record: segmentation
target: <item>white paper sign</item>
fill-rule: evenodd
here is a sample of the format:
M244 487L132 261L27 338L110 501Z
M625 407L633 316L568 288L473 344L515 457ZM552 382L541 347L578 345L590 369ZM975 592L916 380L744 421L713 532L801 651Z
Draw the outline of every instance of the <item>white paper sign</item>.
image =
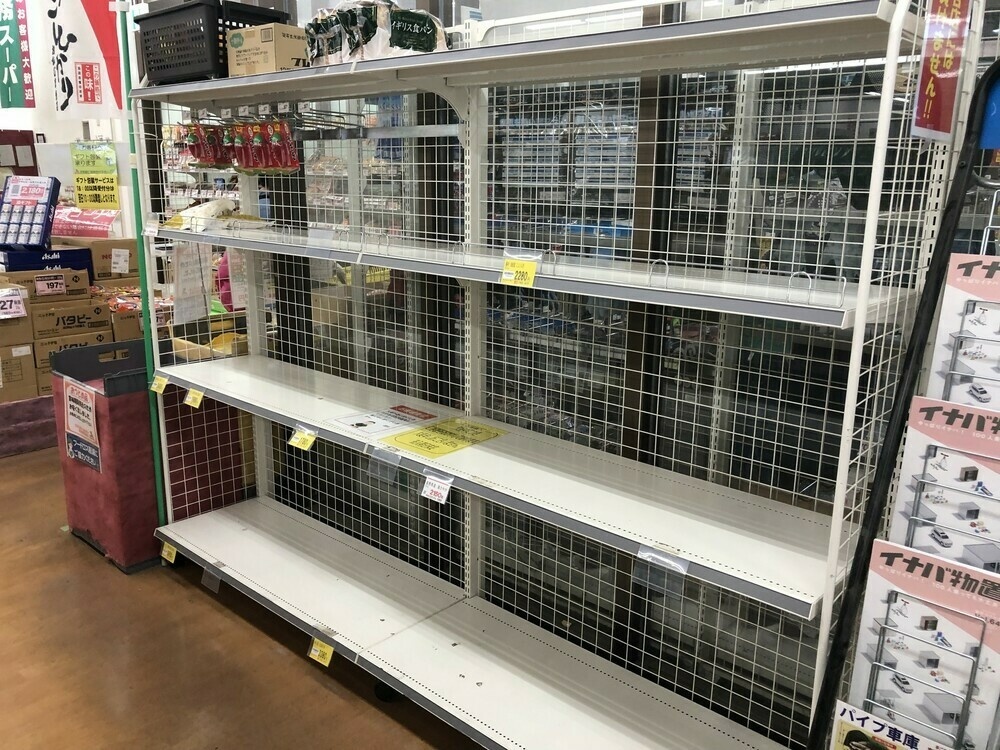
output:
M212 276L210 268L211 258L211 246L199 244L179 244L174 248L173 267L175 282L175 295L173 311L173 323L180 324L201 320L209 315L209 292Z
M0 289L0 320L18 318L27 316L24 302L19 289Z
M66 418L66 431L72 433L97 446L99 445L96 415L95 394L94 390L80 383L67 379L64 387Z
M112 248L111 263L111 269L112 273L128 274L130 270L130 252L128 248Z
M442 504L446 503L454 478L452 477L444 478L431 475L428 474L421 492L421 496Z
M242 250L230 249L228 253L228 263L233 310L242 310L246 308L249 294L247 278L246 261L246 255Z
M37 296L52 296L65 294L66 290L65 277L61 274L48 274L44 275L37 275L35 278L35 288Z
M402 405L398 405L381 411L361 413L348 416L329 421L333 423L340 424L362 432L374 434L389 431L400 427L425 421L435 419L436 415Z

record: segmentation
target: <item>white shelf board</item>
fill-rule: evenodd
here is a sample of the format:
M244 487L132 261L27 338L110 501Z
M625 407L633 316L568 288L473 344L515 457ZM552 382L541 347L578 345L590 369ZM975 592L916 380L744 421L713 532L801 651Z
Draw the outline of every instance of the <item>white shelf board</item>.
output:
M463 590L270 499L245 501L227 508L172 523L157 530L157 537L172 544L199 564L224 573L228 582L238 586L243 592L276 605L299 626L330 642L339 650L355 654L415 624L463 598Z
M810 290L806 278L749 271L689 268L576 256L562 257L554 263L548 253L539 265L533 286L543 290L736 314L845 329L854 326L857 310L857 285L817 279ZM474 281L499 282L504 260L503 256L461 251L460 246L437 243L402 243L391 238L351 239L334 231L314 229L306 233L287 233L270 229L214 230L197 232L160 228L157 234L160 239L214 244L259 252L265 252L373 265ZM873 285L869 291L869 318L899 302L913 291Z
M452 88L576 79L606 78L672 71L721 70L884 55L888 43L889 23L895 4L887 0L853 0L663 25L553 39L470 48L405 57L355 62L283 72L133 89L132 98L200 107L283 100L325 100L387 92L402 93L446 87ZM916 22L912 16L906 25L907 37L912 37Z
M463 599L463 591L265 497L203 514L157 529L157 536L246 595L337 650L485 746L498 748L587 747L687 749L692 747L779 750L777 744L479 599Z
M730 750L776 750L781 746L702 707L681 698L632 673L478 598L462 601L369 650L365 656L402 684L423 692L443 707L476 719L480 732L506 748L604 748L646 750L653 748L714 748Z
M474 417L472 421L504 430L504 435L435 459L400 450L402 467L419 472L428 467L455 477L454 486L634 554L647 546L680 560L689 574L806 618L816 615L824 587L830 522L825 516L490 420ZM310 427L322 438L362 451L406 427L374 437L333 419L405 404L446 418L464 416L461 412L259 356L251 356L163 367L156 371L178 386L200 390L210 397L279 423Z

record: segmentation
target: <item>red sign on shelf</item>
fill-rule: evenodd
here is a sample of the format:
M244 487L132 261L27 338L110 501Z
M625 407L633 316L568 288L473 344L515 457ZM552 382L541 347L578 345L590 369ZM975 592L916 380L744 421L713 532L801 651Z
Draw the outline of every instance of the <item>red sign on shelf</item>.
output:
M926 19L926 27L912 131L913 135L935 140L946 140L951 136L959 82L959 74L966 43L971 5L970 0L931 0Z
M98 104L102 103L101 78L101 63L91 62L80 63L76 63L77 95L77 103Z

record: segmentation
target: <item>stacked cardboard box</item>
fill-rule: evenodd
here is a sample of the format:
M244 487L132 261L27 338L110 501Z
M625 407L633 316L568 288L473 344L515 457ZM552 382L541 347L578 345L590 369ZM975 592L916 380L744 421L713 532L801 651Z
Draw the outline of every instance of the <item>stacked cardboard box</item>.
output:
M29 302L26 318L17 319L22 329L17 335L23 338L27 336L27 348L30 352L33 380L39 396L52 394L50 354L67 349L111 342L113 338L110 309L105 301L91 297L90 280L85 270L40 271L26 271L0 274L0 283L15 283L24 288Z
M38 397L33 348L33 331L29 311L28 290L21 286L0 281L0 295L18 294L21 298L21 305L26 315L0 320L0 403L5 403Z

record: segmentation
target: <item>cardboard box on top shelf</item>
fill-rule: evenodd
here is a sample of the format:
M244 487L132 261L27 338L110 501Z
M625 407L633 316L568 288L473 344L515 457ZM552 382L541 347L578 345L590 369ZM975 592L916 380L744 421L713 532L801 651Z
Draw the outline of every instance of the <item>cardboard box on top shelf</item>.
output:
M101 300L87 298L86 300L76 303L46 306L41 304L32 306L31 316L35 340L39 339L101 331L111 332L111 316L108 304Z
M114 334L109 330L102 331L37 339L34 343L35 366L39 372L51 372L51 367L49 354L75 348L107 343L112 343Z
M92 277L95 283L105 279L113 279L138 275L138 251L136 239L132 238L111 239L76 237L52 237L52 248L54 252L65 246L75 246L87 248L90 252L93 272ZM113 261L116 255L116 249L124 258L124 251L128 252L128 273L113 271Z
M33 398L39 396L37 385L33 347L31 343L0 347L0 403L5 403Z
M308 56L305 30L299 27L282 24L273 23L261 26L232 30L227 33L228 72L230 77L276 72L308 67Z
M0 283L11 283L27 288L30 304L88 300L90 295L90 280L87 270L67 270L37 270L0 273Z
M25 315L11 318L0 319L0 346L10 346L21 344L30 343L34 337L27 290L22 286L12 284L0 283L0 297L14 293L9 290L17 290L21 299Z

